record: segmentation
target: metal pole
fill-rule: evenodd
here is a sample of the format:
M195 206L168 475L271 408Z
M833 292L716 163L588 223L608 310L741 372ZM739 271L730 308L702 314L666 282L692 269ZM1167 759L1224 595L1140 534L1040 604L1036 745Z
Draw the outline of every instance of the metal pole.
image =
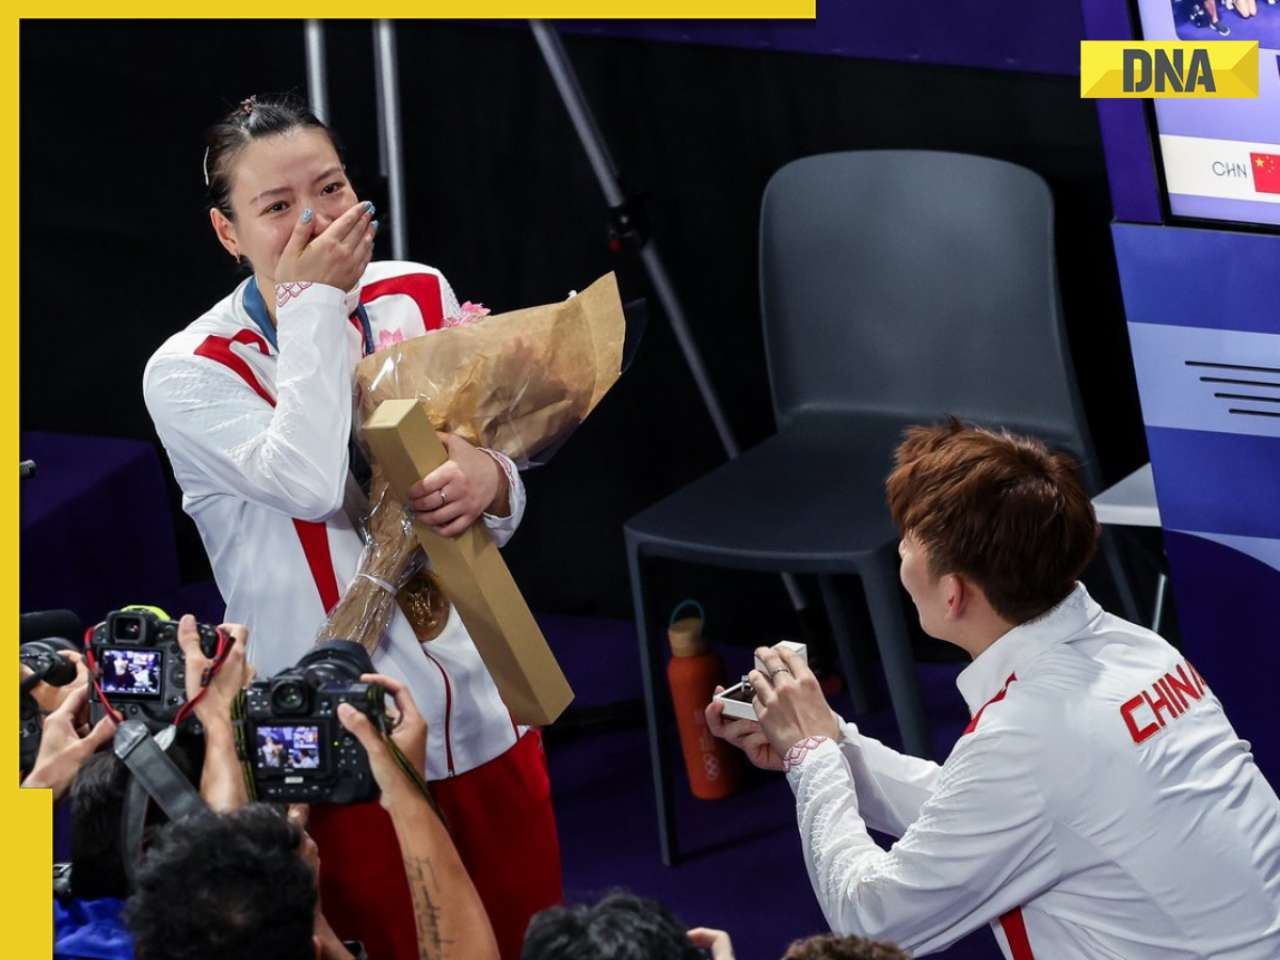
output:
M308 88L308 99L312 111L322 123L329 123L327 87L327 70L325 54L323 21L317 20L307 20L305 26L306 67Z
M1159 632L1163 618L1163 612L1165 607L1168 578L1164 572L1160 571L1158 575L1150 629L1154 632Z
M379 174L385 179L388 174L388 157L386 125L386 106L381 78L384 71L381 40L376 24L372 33L373 57L375 72L375 91Z
M618 181L618 171L584 96L576 74L568 59L556 30L544 21L530 20L531 28L564 104L569 113L607 203L612 207L622 204L626 199Z
M406 218L401 121L398 91L398 66L395 41L395 29L392 20L379 20L374 23L379 113L386 172L389 184L391 242L393 257L399 260L407 259Z
M541 20L530 20L531 29L610 209L625 205L627 198L620 184L617 169L554 27ZM701 397L728 457L734 460L741 452L706 371L699 350L689 330L685 314L654 241L646 237L639 253L656 295L669 321ZM807 604L793 575L785 572L780 575L796 612L805 611Z
M568 60L557 32L543 20L531 20L531 28L607 202L611 208L624 204L626 197L619 182L618 171L579 84L576 74ZM671 324L723 446L731 459L738 455L739 448L708 377L699 352L689 332L685 316L653 241L647 239L640 252L658 298Z

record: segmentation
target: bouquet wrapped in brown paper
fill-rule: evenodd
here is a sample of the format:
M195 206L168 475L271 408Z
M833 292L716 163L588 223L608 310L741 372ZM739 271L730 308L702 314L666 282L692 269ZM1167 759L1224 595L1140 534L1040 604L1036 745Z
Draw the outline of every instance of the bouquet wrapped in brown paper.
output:
M562 440L584 420L619 377L625 324L615 276L610 273L579 294L561 302L495 315L395 344L362 360L356 370L361 423L386 399L418 399L436 430L457 434L474 445L500 451L520 463ZM319 639L354 639L373 652L391 618L396 597L423 642L442 629L448 608L424 567L408 515L375 463L371 483L366 545L359 570L322 629Z

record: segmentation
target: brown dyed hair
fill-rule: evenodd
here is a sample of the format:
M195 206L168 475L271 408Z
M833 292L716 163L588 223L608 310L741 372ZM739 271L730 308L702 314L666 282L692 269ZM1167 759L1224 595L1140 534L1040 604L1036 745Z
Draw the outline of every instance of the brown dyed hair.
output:
M935 577L954 572L968 577L981 588L997 615L1016 625L1041 615L1066 597L1094 554L1100 529L1074 460L1066 454L1050 451L1040 440L969 426L952 417L943 425L910 427L895 454L896 466L886 483L889 510L900 531L912 533L928 552L930 573Z
M844 937L831 934L824 934L792 942L782 960L910 960L909 956L896 946L885 942L867 940L861 937L851 936Z

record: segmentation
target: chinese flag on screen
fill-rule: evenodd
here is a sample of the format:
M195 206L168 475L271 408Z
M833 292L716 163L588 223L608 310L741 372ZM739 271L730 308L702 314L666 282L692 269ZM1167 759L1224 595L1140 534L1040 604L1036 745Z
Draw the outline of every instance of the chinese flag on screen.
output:
M1280 194L1280 154L1251 153L1251 163L1256 192L1273 193Z

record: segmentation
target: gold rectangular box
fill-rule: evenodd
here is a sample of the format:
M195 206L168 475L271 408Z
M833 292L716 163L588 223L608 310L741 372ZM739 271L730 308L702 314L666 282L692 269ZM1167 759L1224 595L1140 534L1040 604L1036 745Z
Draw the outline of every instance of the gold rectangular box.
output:
M573 699L573 692L484 524L477 522L456 538L441 537L425 524L414 521L414 531L444 589L445 594L457 610L516 722L543 727L554 721ZM384 400L365 423L365 439L400 502L406 502L408 489L447 460L447 453L418 400Z

